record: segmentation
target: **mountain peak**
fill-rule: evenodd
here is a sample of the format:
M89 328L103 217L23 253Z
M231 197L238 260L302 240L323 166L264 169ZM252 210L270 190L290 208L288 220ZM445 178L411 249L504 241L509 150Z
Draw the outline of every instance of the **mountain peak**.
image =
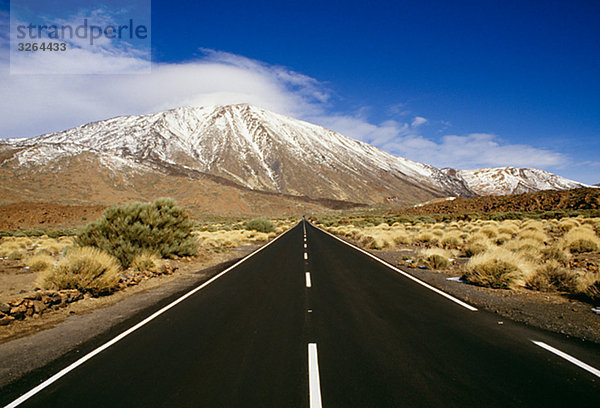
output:
M363 142L352 139L320 126L279 114L245 103L226 105L181 107L148 115L117 117L34 138L7 142L15 151L3 164L42 166L61 159L87 154L96 155L107 167L125 174L132 171L206 175L244 188L276 193L342 200L369 204L390 202L415 203L437 197L482 194L510 193L551 188L573 188L581 185L536 169L516 169L510 167L464 171L449 169L440 170L432 166L392 155Z

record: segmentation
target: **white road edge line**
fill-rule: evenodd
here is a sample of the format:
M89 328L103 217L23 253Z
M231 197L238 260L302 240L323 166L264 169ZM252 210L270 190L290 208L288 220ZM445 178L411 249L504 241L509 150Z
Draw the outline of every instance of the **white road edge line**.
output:
M571 356L570 355L559 350L542 342L538 341L530 340L535 344L540 347L556 355L589 372L598 377L600 377L600 370L597 369Z
M304 260L308 260L308 253L306 252L304 252Z
M44 389L95 356L121 340L175 306L202 289L229 272L267 247L289 232L292 228L290 229L263 246L248 255L220 273L197 287L188 292L169 304L127 330L118 335L111 340L84 356L60 371L4 407L5 408L11 408L16 407Z
M308 343L308 349L309 381L309 392L310 408L322 408L321 396L318 361L317 343Z
M306 280L306 286L307 288L311 288L311 277L310 272L306 272L305 274Z
M345 241L338 237L328 232L317 227L316 228L345 244L361 252L391 269L400 274L429 289L441 295L467 309L471 311L477 311L478 309L458 299L453 296L438 289L400 269L379 258L365 250Z

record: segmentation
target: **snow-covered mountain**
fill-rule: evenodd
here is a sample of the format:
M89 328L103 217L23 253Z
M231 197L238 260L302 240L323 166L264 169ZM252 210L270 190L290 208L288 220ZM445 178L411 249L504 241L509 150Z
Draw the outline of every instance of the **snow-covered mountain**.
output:
M464 182L471 191L478 195L504 195L534 192L544 190L566 190L588 186L539 169L507 167L501 167L499 168L488 168L473 170L442 169L446 174Z
M9 159L21 166L45 165L60 158L75 156L85 152L96 154L106 166L116 169L130 169L141 171L148 169L174 172L191 170L209 174L251 189L288 194L330 198L367 203L385 202L390 199L413 202L438 196L455 195L472 195L460 180L450 177L435 167L391 155L363 142L354 140L322 127L274 113L246 104L236 105L180 108L154 114L139 116L124 116L87 124L68 130L28 139L13 140L8 143L21 150Z
M520 193L545 189L569 189L583 185L539 170L510 168L461 171L450 169L441 170L429 165L394 156L365 143L347 137L322 127L245 104L220 106L184 107L148 115L119 117L87 124L64 131L31 138L0 141L0 170L19 169L21 177L27 177L24 169L34 172L47 172L51 169L65 169L76 161L78 169L85 168L83 161L110 171L125 183L134 174L138 176L151 173L181 177L206 177L215 182L242 189L297 196L332 199L369 204L395 202L412 204L438 197Z

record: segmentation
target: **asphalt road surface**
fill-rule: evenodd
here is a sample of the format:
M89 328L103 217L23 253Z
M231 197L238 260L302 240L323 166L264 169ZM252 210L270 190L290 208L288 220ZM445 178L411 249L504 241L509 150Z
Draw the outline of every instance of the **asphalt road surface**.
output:
M417 407L600 407L600 347L506 321L491 313L481 311L393 269L307 223L301 223L259 251L125 331L113 334L102 344L85 345L75 354L46 368L42 376L21 380L1 395L3 405L29 407Z

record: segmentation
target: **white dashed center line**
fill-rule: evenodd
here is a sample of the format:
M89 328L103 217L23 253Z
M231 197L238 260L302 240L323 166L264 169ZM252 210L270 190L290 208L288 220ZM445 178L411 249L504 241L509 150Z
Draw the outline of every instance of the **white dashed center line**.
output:
M309 288L311 287L311 276L309 272L307 272L305 273L306 281L306 287Z
M322 408L321 395L319 373L318 363L317 344L315 343L308 343L308 349L309 357L308 355L309 375L309 392L310 408Z

